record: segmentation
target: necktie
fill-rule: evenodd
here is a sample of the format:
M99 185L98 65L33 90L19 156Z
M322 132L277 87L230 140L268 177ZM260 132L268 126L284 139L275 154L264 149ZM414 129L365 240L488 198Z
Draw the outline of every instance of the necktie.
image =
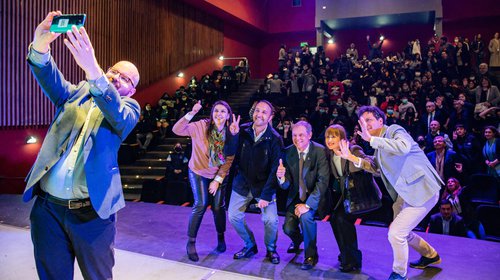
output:
M299 198L301 201L305 201L306 199L306 195L307 191L303 177L303 172L304 158L304 154L302 151L299 155L300 159L299 160Z
M442 179L444 180L444 170L443 165L444 155L438 155L436 151L436 170L441 178Z

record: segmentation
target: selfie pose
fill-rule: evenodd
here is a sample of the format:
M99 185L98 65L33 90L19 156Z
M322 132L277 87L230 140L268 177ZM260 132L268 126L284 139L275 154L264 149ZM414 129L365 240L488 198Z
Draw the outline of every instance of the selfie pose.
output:
M26 179L27 184L23 197L25 202L37 196L31 212L31 235L34 247L36 267L40 279L73 279L75 256L85 279L112 279L112 268L114 264L115 213L125 205L117 160L117 154L121 143L133 129L139 119L140 106L131 96L135 93L139 78L138 69L129 61L119 61L105 73L100 67L95 57L93 48L85 28L73 26L66 34L65 44L75 60L85 73L87 79L76 85L66 81L50 54L50 44L62 34L49 31L54 17L62 14L58 11L53 11L38 25L27 58L29 66L44 93L56 107L56 115L48 131L35 163Z

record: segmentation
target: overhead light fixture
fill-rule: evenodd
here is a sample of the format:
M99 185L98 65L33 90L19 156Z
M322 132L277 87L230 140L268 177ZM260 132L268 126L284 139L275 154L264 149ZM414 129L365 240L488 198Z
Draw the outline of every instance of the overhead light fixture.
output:
M223 59L224 61L224 55L223 57L222 55L217 58L222 61Z
M331 38L327 41L328 43L329 44L333 44L334 42L333 38Z
M26 144L33 144L37 143L37 138L34 136L28 136L25 140Z
M379 40L381 41L385 39L386 38L382 35L380 35Z
M182 78L184 77L184 73L183 72L179 72L177 75L177 77Z
M325 10L326 8L326 6L322 6L322 9Z

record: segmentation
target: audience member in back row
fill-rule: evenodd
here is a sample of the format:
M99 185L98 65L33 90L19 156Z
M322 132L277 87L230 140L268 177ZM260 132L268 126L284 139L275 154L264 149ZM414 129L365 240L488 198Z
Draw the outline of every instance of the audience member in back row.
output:
M213 212L218 239L217 252L224 252L226 248L224 237L226 226L226 218L224 208L224 198L225 178L234 159L238 138L233 136L236 132L235 128L238 128L239 116L237 122L229 105L224 101L218 101L213 105L209 119L205 119L191 123L189 121L203 108L199 100L188 113L177 121L173 128L173 132L180 136L188 136L192 138L192 153L189 163L189 170L188 175L194 198L194 202L188 226L188 235L189 239L186 248L189 259L193 261L199 260L195 244L198 231L204 214L209 204Z

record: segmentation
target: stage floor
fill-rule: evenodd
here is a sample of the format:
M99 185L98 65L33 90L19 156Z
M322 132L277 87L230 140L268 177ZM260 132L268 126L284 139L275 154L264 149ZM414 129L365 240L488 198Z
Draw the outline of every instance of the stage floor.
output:
M228 221L226 234L227 250L224 254L213 253L216 243L216 235L212 214L207 212L199 232L197 248L200 259L199 263L190 262L185 253L186 232L190 208L183 207L135 202L127 202L127 206L119 212L117 222L115 279L263 279L387 279L391 271L392 251L387 239L387 228L357 226L359 246L363 253L363 267L360 273L341 273L338 269L338 249L329 223L318 222L318 244L319 262L316 267L308 271L299 270L304 254L295 255L285 253L291 240L282 232L283 217L280 217L280 228L278 240L278 252L281 257L281 264L274 265L265 260L265 248L263 242L263 225L258 214L247 214L247 220L255 235L260 253L250 259L236 260L232 258L233 253L241 249L243 244ZM442 263L438 266L421 270L408 268L408 279L500 279L500 243L422 233L420 234L433 245L442 257ZM20 195L0 195L0 279L36 279L36 274L29 235L29 213L32 203L22 203ZM418 254L410 249L410 260L418 259ZM75 279L82 279L80 274L76 273Z

